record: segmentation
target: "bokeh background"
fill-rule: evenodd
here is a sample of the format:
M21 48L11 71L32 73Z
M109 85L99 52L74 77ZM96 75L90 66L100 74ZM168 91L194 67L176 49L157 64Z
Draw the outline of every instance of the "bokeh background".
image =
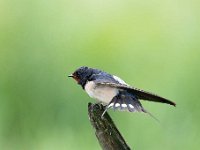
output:
M156 0L100 0L56 0L0 0L0 150L92 150L100 148L88 119L87 110L87 102L94 102L75 82L66 76L71 73L77 68L83 65L101 69L119 76L131 85L153 92L177 102L177 108L168 105L142 101L144 107L159 119L160 124L147 115L138 113L116 112L109 110L110 114L130 147L140 150L178 150L199 149L200 143L200 102L199 98L200 78L200 14L200 1L194 0L166 0L162 1Z

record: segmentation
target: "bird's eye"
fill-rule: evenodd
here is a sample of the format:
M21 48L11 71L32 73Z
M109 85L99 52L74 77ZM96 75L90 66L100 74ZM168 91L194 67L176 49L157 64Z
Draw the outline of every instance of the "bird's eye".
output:
M79 76L81 74L78 72L76 72L76 76Z

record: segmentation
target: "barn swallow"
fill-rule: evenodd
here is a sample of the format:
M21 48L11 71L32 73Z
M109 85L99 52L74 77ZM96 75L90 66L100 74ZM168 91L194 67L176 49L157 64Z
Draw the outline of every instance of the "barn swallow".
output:
M144 100L163 103L169 104L175 106L177 105L173 102L165 98L159 96L150 92L145 91L131 86L118 77L105 72L98 69L95 69L83 66L83 67L78 68L74 73L67 77L71 77L76 80L78 84L82 86L82 87L90 97L96 99L98 103L102 103L105 107L105 111L102 115L102 117L108 108L113 108L115 110L122 110L122 111L126 110L130 112L142 112L150 114L153 117L150 113L145 110L139 100Z

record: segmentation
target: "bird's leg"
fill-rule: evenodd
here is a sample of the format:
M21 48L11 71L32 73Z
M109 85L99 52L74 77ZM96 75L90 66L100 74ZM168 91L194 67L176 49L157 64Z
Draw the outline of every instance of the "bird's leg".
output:
M102 119L104 115L108 109L114 105L113 101L112 100L110 103L103 107L106 107L103 109L105 109L101 116Z
M102 119L103 117L106 112L108 108L108 107L107 105L104 111L101 116Z

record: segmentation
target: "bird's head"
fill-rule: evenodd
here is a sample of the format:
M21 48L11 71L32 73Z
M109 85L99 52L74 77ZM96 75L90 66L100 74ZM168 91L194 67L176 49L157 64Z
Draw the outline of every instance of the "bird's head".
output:
M93 69L88 67L83 66L81 67L74 71L75 72L70 75L67 76L70 77L71 77L76 80L78 84L79 84L84 88L85 85L89 78L93 73Z

